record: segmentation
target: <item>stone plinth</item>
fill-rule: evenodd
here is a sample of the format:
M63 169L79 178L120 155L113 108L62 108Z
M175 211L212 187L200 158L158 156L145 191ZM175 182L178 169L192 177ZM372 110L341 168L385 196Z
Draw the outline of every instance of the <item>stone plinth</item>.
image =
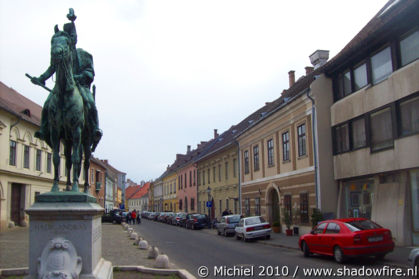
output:
M73 244L78 256L81 258L82 266L81 268L80 279L93 279L104 278L108 279L113 277L112 264L102 258L102 228L101 219L104 209L96 203L87 202L55 202L55 199L48 199L46 200L40 200L34 203L32 207L25 211L30 216L29 229L29 275L27 278L33 279L37 278L38 266L38 260L41 256L43 250L50 240L59 237L68 240Z

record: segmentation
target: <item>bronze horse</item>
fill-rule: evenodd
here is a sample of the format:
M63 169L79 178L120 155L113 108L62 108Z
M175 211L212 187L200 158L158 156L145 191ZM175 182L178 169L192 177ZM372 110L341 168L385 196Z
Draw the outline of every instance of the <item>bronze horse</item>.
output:
M88 194L88 172L91 153L92 138L90 129L87 124L87 114L80 91L81 90L76 84L73 73L73 53L71 50L71 39L67 32L59 31L57 27L51 41L51 64L54 68L56 75L56 82L51 95L51 99L47 106L43 108L48 110L49 133L48 138L48 142L53 151L54 177L53 185L51 192L58 192L60 156L59 154L60 142L63 141L66 164L67 185L66 190L75 192L79 191L78 179L80 174L83 151L85 156L84 170L85 174L84 192ZM73 182L70 190L71 180L71 168L73 168L72 178Z

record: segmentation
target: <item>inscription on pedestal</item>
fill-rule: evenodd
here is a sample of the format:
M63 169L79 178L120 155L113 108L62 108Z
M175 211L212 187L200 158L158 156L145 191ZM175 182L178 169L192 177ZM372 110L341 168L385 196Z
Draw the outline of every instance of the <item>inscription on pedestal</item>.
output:
M33 232L42 232L46 233L63 234L71 233L75 231L87 231L88 228L86 224L78 223L79 224L74 223L76 224L34 224L34 225L30 227L30 231Z

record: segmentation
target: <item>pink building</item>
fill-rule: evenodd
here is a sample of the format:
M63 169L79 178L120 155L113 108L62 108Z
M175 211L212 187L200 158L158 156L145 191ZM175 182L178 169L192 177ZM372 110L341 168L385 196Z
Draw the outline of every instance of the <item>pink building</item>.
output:
M177 170L178 183L177 196L179 208L179 212L185 212L192 213L197 212L197 173L195 161L200 155L207 144L207 142L202 142L198 145L197 149L191 150L191 146L187 145L187 152L184 156L184 163L179 166Z

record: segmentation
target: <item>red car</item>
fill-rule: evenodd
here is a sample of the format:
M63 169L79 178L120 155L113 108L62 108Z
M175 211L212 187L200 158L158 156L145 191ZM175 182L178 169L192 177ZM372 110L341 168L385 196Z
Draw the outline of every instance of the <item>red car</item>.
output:
M308 234L302 235L299 240L299 246L306 258L312 253L334 256L337 262L342 263L347 257L368 256L374 256L377 258L383 258L388 253L393 251L395 245L392 239L391 230L383 228L377 224L365 218L349 218L343 219L328 220L321 222Z

